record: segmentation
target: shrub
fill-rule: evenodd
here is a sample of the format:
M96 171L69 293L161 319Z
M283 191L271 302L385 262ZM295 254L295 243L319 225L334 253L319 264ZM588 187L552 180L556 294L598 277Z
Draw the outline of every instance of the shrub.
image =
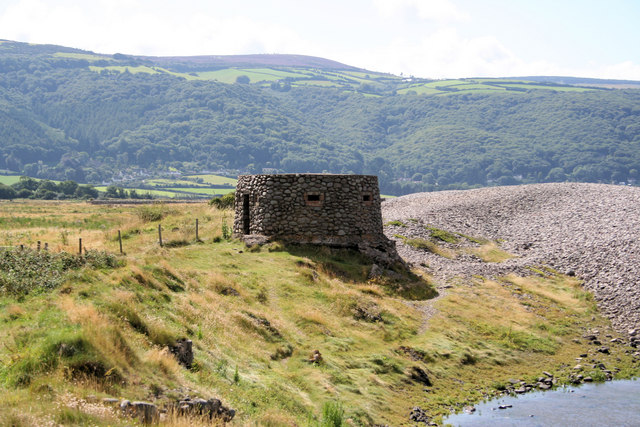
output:
M147 222L152 222L159 221L171 213L171 211L166 206L162 205L153 205L151 206L144 206L140 207L137 211L137 215L142 221Z
M234 207L235 201L235 192L231 192L221 197L215 197L210 200L209 203L210 206L213 206L219 209L230 209Z
M21 250L17 249L8 249L0 250L0 293L25 294L35 290L48 290L57 287L64 281L66 272L87 266L93 268L116 268L122 264L115 255L102 251L91 250L82 255L76 255L66 252L57 253L46 251L38 251L26 248Z
M226 218L223 218L222 223L222 235L223 239L227 240L231 239L232 235L232 231L230 226L226 223Z
M340 402L324 402L322 409L322 417L320 425L322 427L340 427L344 425L344 410Z

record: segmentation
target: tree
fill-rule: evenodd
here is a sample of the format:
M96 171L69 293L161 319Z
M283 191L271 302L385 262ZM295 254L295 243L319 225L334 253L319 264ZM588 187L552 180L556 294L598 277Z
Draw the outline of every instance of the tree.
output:
M73 196L78 186L77 182L69 180L62 182L58 184L58 189L67 196Z
M75 192L74 196L77 198L84 199L97 198L99 194L97 190L91 186L78 186L78 187Z
M551 169L545 179L545 182L562 182L566 181L567 176L563 168L557 167L552 169Z
M109 185L106 190L105 193L105 197L108 198L117 198L119 197L118 192L118 187L114 185Z
M11 187L4 184L0 183L0 199L10 200L16 198L17 194L15 190Z
M34 191L38 189L39 185L39 181L36 180L32 178L25 176L21 176L19 180L13 187L17 190L25 189L30 191Z
M248 76L244 75L241 75L236 77L236 83L243 84L248 84L250 83L250 79Z

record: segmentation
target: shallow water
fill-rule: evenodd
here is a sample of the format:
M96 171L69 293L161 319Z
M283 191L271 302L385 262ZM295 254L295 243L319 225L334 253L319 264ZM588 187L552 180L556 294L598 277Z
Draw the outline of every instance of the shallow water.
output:
M453 415L445 419L443 423L464 427L485 426L498 427L515 426L534 427L560 426L569 427L605 426L623 426L636 427L640 426L640 380L622 380L595 384L586 384L576 388L561 388L551 391L530 393L516 397L504 397L476 405L476 412L472 414L461 414ZM510 405L514 407L506 409L498 409L498 405Z

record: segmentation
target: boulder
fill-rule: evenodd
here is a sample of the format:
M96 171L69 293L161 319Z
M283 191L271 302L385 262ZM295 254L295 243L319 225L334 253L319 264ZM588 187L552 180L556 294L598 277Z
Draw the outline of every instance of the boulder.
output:
M308 360L309 362L313 364L317 364L321 363L323 359L321 354L319 350L314 350L311 354Z
M430 418L427 414L422 408L418 407L414 407L410 413L409 418L412 421L420 423L424 423L426 424L430 422Z
M424 385L429 387L433 385L427 374L422 368L415 366L413 367L412 367L409 373L410 377L412 380L423 384Z
M207 400L199 398L192 399L187 397L177 402L177 411L180 416L203 416L211 420L215 419L225 422L229 422L234 418L236 411L233 409L225 407L219 399L215 398L211 398Z
M169 351L173 354L179 363L187 369L191 369L194 357L193 352L192 341L188 339L184 338L178 340L174 345L169 347Z
M131 402L127 400L123 400L120 405L120 408L124 415L137 419L144 424L149 424L157 421L159 417L159 413L156 405L148 402L138 401Z

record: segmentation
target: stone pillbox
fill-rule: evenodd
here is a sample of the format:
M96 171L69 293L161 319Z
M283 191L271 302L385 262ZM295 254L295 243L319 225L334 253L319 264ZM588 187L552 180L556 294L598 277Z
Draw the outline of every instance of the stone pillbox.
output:
M375 245L387 240L383 233L380 198L377 177L364 175L302 174L283 174L279 175L244 175L239 177L235 197L235 218L233 230L235 237L246 238L250 236L270 238L297 243L310 243L334 246L355 247L364 242Z

